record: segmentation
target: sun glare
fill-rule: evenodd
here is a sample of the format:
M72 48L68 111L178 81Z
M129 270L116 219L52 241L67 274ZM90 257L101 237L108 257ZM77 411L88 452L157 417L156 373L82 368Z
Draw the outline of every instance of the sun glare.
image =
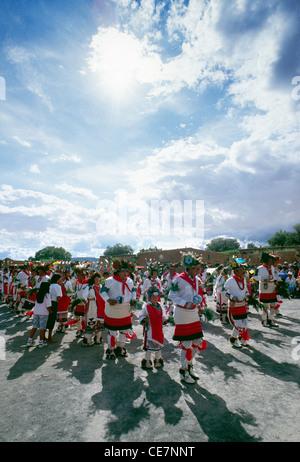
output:
M109 29L97 35L97 42L93 45L95 52L93 58L93 67L97 74L100 84L104 87L104 91L112 98L119 99L127 97L134 89L136 82L136 73L142 58L141 53L141 47L138 41L132 36L114 29Z

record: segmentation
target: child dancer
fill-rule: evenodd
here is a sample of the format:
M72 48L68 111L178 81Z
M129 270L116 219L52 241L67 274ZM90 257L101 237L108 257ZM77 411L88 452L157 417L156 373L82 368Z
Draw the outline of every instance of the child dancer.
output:
M57 319L58 325L57 332L65 333L67 321L68 321L68 309L70 305L71 301L71 295L73 291L71 282L68 277L66 271L61 274L61 278L60 283L62 292L62 296L58 302L57 315Z
M87 345L90 346L94 344L94 341L97 344L103 344L102 333L104 329L104 316L105 302L101 296L100 293L101 286L100 281L100 273L94 273L88 281L89 290L88 297L87 296L88 301L87 310L85 320L86 327L83 340L83 345Z
M145 357L142 361L142 366L148 369L152 369L151 352L154 352L154 367L159 368L163 366L163 360L161 355L161 351L164 343L163 326L167 321L167 317L164 309L159 302L159 291L157 287L151 287L148 291L148 298L149 302L144 304L139 317L139 322L143 325L144 343Z

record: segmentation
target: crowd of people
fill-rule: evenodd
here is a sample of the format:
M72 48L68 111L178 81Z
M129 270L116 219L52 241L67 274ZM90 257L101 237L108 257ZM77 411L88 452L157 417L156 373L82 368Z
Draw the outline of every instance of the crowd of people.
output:
M178 342L180 349L179 373L182 380L192 385L200 378L194 368L194 358L198 351L205 350L207 346L202 329L203 320L219 318L222 324L231 323L232 330L229 340L233 348L243 348L249 344L248 315L251 306L260 312L262 327L277 328L276 316L281 316L280 309L284 298L298 297L300 289L300 268L297 262L281 265L278 256L264 251L261 256L261 264L256 267L249 266L243 259L233 258L228 266L220 266L212 272L208 272L205 264L191 252L182 255L182 261L175 264L162 265L158 262L148 262L147 268L135 267L133 263L118 257L113 258L105 264L93 265L79 265L62 262L47 264L26 262L21 266L4 264L0 270L0 300L7 305L19 316L26 316L33 320L26 347L32 347L35 334L39 331L39 349L55 342L52 332L63 333L74 324L77 337L82 339L82 346L90 346L103 343L103 331L107 332L106 360L127 356L126 344L134 338L133 321L134 314L142 327L144 356L141 366L148 369L163 367L162 350L164 346L164 325L168 323L174 326L173 340ZM207 293L212 294L216 310L208 308Z

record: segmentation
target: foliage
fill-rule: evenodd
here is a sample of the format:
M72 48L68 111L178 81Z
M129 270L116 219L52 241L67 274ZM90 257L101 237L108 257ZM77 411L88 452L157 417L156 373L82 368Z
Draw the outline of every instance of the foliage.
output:
M206 246L206 250L212 251L221 252L229 250L236 250L240 248L240 243L234 238L228 238L218 237L220 238L215 238L210 241Z
M287 246L300 245L300 222L293 227L295 231L291 232L283 231L281 229L274 234L268 241L268 244L275 247L280 246L280 247Z
M35 257L30 259L30 260L43 261L52 261L56 260L61 261L70 261L72 257L70 253L66 251L63 247L48 246L36 252Z
M157 248L157 246L153 247L145 248L140 249L138 253L144 252L157 251L162 251L162 248Z
M134 251L132 247L128 245L123 245L119 243L118 243L113 246L107 246L106 250L104 252L104 256L108 256L125 255L133 254Z

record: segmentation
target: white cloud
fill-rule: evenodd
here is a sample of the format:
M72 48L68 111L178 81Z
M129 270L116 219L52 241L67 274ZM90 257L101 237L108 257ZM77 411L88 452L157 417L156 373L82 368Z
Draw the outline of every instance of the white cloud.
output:
M97 199L97 197L93 192L86 188L76 187L66 183L61 183L63 184L55 184L53 187L59 191L63 192L64 194L69 195L69 194L79 196L83 198L92 199Z
M25 140L21 139L17 136L13 136L13 140L14 139L21 145L25 147L31 148L29 147L31 147L31 143Z
M31 165L30 165L29 169L30 173L33 173L40 174L40 170L38 165L37 164L33 164Z

